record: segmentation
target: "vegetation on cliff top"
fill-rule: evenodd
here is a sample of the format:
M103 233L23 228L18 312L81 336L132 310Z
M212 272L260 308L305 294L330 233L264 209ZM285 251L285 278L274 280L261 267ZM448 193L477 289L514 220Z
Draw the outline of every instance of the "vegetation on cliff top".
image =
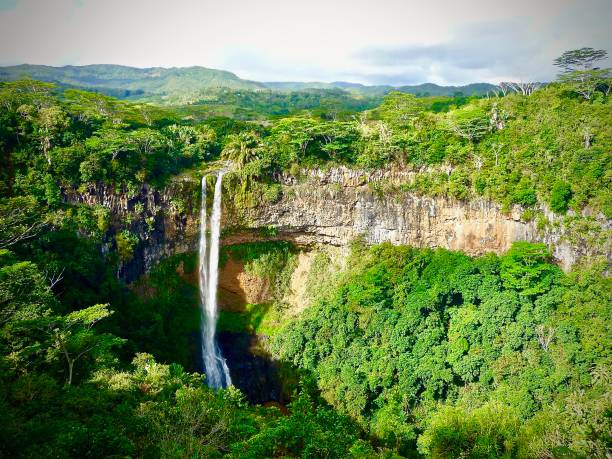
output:
M380 106L352 117L340 118L333 107L320 118L307 111L268 123L246 123L216 117L200 121L149 105L124 103L103 95L74 90L55 92L51 85L29 81L0 84L0 99L4 108L0 125L4 165L2 172L5 196L11 186L16 193L54 194L41 189L56 186L74 186L96 182L136 187L144 183L159 184L181 170L200 166L205 161L224 157L239 163L244 182L270 181L276 171L296 172L302 167L342 164L365 168L387 167L392 164L422 171L413 181L403 184L401 189L427 194L451 196L460 200L480 195L506 205L519 204L528 208L544 202L557 214L588 207L609 217L612 213L610 194L610 161L612 113L608 94L609 80L601 71L575 70L570 64L561 81L528 93L486 98L422 98L398 92L388 94ZM588 72L596 72L586 85L583 81ZM263 100L264 105L276 102Z

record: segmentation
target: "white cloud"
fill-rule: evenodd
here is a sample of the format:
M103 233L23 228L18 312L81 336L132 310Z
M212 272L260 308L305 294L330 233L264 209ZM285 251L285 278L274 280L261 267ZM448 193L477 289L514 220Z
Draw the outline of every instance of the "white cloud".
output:
M14 4L9 0L0 0L0 64L39 63L52 65L102 63L113 63L136 66L182 66L199 65L236 71L241 77L262 80L349 80L368 83L413 83L432 81L440 83L493 82L508 78L545 79L554 75L550 62L565 49L584 46L603 47L612 51L612 40L609 25L612 19L612 4L607 0L518 0L509 5L482 0L456 1L377 0L311 0L307 2L291 0L20 0Z

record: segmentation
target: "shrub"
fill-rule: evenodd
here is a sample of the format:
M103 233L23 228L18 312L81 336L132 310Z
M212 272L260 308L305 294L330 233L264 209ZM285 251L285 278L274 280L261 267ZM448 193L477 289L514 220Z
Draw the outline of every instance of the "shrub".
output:
M468 198L469 194L469 182L468 178L465 173L459 172L453 172L450 177L449 182L448 189L451 196L459 200L464 200Z
M523 178L517 185L512 195L512 201L525 207L529 207L534 206L537 202L537 198L536 193L530 181Z
M133 258L135 248L138 243L138 237L126 230L125 230L115 236L117 248L117 251L120 261L124 262L129 261Z
M570 185L567 183L562 181L558 181L554 183L551 193L550 201L550 205L552 210L557 213L564 214L568 209L569 200L571 199L572 195L572 191Z
M482 458L491 458L510 457L514 456L520 424L517 415L511 408L496 402L492 402L472 411L468 411L462 407L444 407L436 412L418 442L420 451L432 458L454 458L459 457Z

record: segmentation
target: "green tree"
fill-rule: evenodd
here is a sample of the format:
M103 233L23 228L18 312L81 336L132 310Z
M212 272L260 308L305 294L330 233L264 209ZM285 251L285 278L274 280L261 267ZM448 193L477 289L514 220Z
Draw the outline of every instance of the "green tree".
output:
M478 105L471 105L449 112L447 119L450 130L460 137L468 140L474 142L482 138L486 133L490 131L490 124L488 115L484 109Z
M71 385L73 380L74 366L78 360L89 354L99 359L108 357L110 349L123 343L125 341L110 334L101 334L94 331L93 327L100 321L114 313L108 309L108 305L99 304L85 309L75 311L63 317L59 317L52 323L53 345L50 351L51 355L61 354L67 364L67 375L66 384Z
M502 257L502 261L500 267L500 276L507 288L512 288L527 296L535 295L543 293L550 289L555 279L559 277L561 271L557 267L548 263L550 259L550 253L547 247L543 244L532 244L525 242L515 242L507 253Z
M165 128L169 138L170 148L180 153L180 155L186 158L200 160L204 160L211 151L216 139L216 134L214 130L206 125L202 125L195 127L178 125L174 124Z
M554 60L554 64L561 69L559 76L560 81L570 84L574 90L586 100L590 100L597 89L602 84L606 85L606 92L609 91L610 83L610 69L600 69L596 67L596 63L606 59L607 55L607 51L603 50L596 50L592 48L582 48L564 52L561 56Z
M572 192L570 184L566 182L560 181L556 181L553 186L550 197L550 205L552 210L557 213L564 214L568 210L569 202L572 196Z
M559 67L564 73L580 70L591 70L597 62L604 60L607 56L607 51L603 50L597 50L586 47L578 49L564 52L562 55L554 60L555 65Z
M0 199L0 249L7 248L38 236L46 224L45 215L34 197L30 196L17 196L12 198Z
M308 148L315 140L315 131L320 123L314 119L303 117L292 117L280 120L271 128L271 135L268 141L270 146L267 149L274 152L275 161L282 167L286 167L294 163L301 163L305 159Z
M388 123L391 126L395 128L409 128L413 126L415 121L425 112L425 105L423 101L412 94L408 94L395 91L386 95L381 105L373 111L373 115Z
M247 164L259 158L261 154L263 145L259 136L255 132L251 131L237 134L232 134L227 137L225 145L221 155L222 159L230 161L240 168L244 167Z
M428 456L436 459L466 457L475 459L496 458L508 458L516 456L517 438L519 433L520 423L516 413L509 407L496 403L489 403L470 412L461 407L441 407L429 422L423 434L419 439L419 450Z
M69 120L62 108L58 106L54 105L53 106L41 108L37 114L35 123L37 133L44 156L49 166L51 165L51 158L49 152L55 141L62 132L62 131L68 127Z
M115 235L116 247L117 253L121 262L125 262L129 261L133 258L135 249L139 241L138 237L134 234L128 230L124 230Z
M2 352L0 356L0 379L8 373L11 378L21 374L39 374L53 368L47 356L47 352L52 346L52 338L49 332L51 324L56 317L53 312L60 306L49 287L48 279L32 261L16 261L14 254L4 249L0 249L0 348Z
M356 159L356 145L359 138L359 134L353 122L336 122L321 123L314 132L320 138L321 150L329 155L332 160L352 162Z

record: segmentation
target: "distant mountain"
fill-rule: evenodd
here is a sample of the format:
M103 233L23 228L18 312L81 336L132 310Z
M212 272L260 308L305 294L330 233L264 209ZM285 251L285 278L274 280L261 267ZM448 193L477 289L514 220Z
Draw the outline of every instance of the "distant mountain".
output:
M405 85L401 86L381 85L365 85L357 83L339 81L331 83L311 82L265 82L264 84L271 89L285 91L298 91L310 89L342 89L354 93L371 96L380 96L392 91L396 91L413 94L421 96L452 96L458 93L468 96L481 96L485 95L489 92L498 89L497 86L487 83L474 83L462 86L443 86L431 83L426 83L418 85Z
M441 86L431 83L426 83L414 86L367 85L341 81L328 83L320 82L258 82L242 79L232 72L201 67L167 68L158 67L142 68L106 64L96 65L55 67L49 66L25 64L0 68L0 81L12 81L26 77L57 84L61 86L91 90L117 97L143 100L161 103L186 104L205 99L207 94L218 89L263 91L262 90L287 92L313 90L342 90L357 96L378 98L391 91L398 91L424 96L450 96L460 93L467 96L482 96L498 87L487 83L476 83L463 86Z
M264 85L271 90L280 91L302 91L314 89L325 89L323 90L340 89L355 94L365 96L372 96L374 97L381 96L395 89L391 86L369 86L357 83L338 81L329 83L321 82L265 82Z
M198 93L204 89L225 88L240 90L251 89L249 90L265 89L264 85L260 83L241 79L231 72L200 67L170 68L155 67L151 68L138 68L116 65L96 65L56 67L37 65L20 65L8 67L0 67L0 81L12 81L26 77L73 87L96 90L113 95L119 91L127 91L127 96L168 96L187 95Z
M461 86L442 86L431 83L423 83L425 84L415 85L400 86L396 88L397 91L424 96L451 96L460 93L466 96L482 96L488 93L499 89L498 86L487 83L473 83Z

